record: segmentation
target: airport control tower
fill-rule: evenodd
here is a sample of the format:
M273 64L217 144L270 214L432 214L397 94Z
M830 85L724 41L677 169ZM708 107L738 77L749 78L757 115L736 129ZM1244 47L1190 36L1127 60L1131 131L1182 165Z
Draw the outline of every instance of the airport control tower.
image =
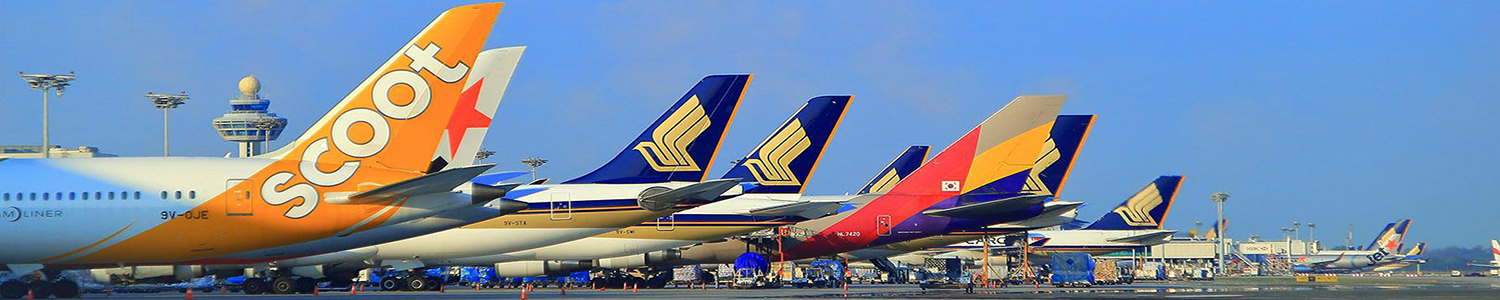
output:
M265 153L267 143L276 139L286 126L286 119L268 112L269 100L260 98L257 94L260 89L260 82L251 74L243 78L239 83L240 96L230 100L231 110L222 116L213 120L213 125L221 137L227 141L239 143L239 152L241 157L249 157Z

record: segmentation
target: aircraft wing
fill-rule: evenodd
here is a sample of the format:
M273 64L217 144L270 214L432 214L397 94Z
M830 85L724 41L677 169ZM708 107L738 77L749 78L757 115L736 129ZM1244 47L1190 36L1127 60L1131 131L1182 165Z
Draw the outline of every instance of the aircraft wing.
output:
M471 180L473 182L488 185L496 185L507 180L513 179L513 178L529 174L531 173L527 171L509 171L507 172L502 172L479 175Z
M738 179L731 178L706 181L674 189L649 196L644 197L639 200L642 207L653 211L663 210L684 202L691 200L709 201L718 198L731 189L738 186Z
M749 216L790 216L794 215L812 219L834 213L845 204L843 201L787 201L787 203L768 207L757 208L739 212L739 214Z
M1026 195L979 203L943 209L931 210L922 213L929 216L980 219L995 215L1004 214L1009 212L1028 208L1052 197L1051 195Z
M409 179L362 192L325 197L325 202L332 204L354 204L365 203L416 196L435 193L448 192L461 185L469 182L477 176L493 167L493 164L485 164L462 167L444 170L414 178Z
M1177 232L1173 230L1164 230L1162 231L1156 231L1122 237L1108 239L1109 242L1134 243L1143 243L1157 241L1163 241Z

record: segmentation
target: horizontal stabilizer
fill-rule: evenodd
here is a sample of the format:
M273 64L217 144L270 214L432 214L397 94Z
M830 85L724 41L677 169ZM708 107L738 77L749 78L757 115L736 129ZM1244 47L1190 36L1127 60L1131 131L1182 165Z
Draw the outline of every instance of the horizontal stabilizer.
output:
M471 182L487 185L495 185L520 176L530 174L530 171L508 171L504 172L485 174L475 177Z
M1155 241L1163 241L1175 234L1176 231L1172 230L1166 230L1162 231L1154 231L1146 233L1133 235L1122 237L1109 239L1108 242L1137 243L1141 243Z
M376 188L371 190L352 194L337 196L332 196L325 198L325 202L332 204L356 204L403 198L435 193L448 192L465 183L469 183L474 177L481 174L494 166L493 164L484 164L448 169Z
M738 185L738 179L731 178L706 181L644 197L638 201L641 207L651 211L657 211L664 210L685 202L694 201L709 201L717 199L726 192Z
M527 184L530 185L539 185L547 183L549 180L549 178L539 178Z
M836 211L845 204L841 201L788 201L787 203L774 206L751 209L738 214L749 216L763 216L767 217L782 216L800 216L812 219L837 212Z
M488 184L471 183L473 203L477 204L504 197L510 191L522 185L519 183L504 183L492 185Z
M1084 204L1082 202L1060 201L1051 201L1044 204L1043 212L1037 216L1032 218L1017 222L1010 222L989 226L986 228L999 229L1010 229L1021 230L1036 229L1059 226L1067 223L1075 219L1065 216L1071 214L1076 215L1076 209Z
M998 200L979 203L944 209L932 210L923 212L924 215L939 217L982 219L992 216L1007 214L1020 210L1024 210L1041 203L1051 197L1051 195L1025 195Z

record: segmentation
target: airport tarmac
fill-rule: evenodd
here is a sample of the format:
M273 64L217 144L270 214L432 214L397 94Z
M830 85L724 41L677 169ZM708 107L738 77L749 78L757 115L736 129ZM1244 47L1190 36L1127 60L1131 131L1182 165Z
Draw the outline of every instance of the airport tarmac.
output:
M1158 298L1188 299L1500 299L1500 278L1455 278L1451 277L1391 278L1341 278L1339 283L1298 283L1287 277L1261 277L1257 278L1225 278L1211 282L1141 282L1131 285L1103 286L1088 288L1058 288L1047 286L1013 286L1005 288L978 289L976 294L965 294L962 289L922 289L914 285L852 285L848 291L841 289L805 289L791 288L746 290L720 289L703 290L682 288L627 290L611 289L604 291L584 289L572 289L562 296L556 288L537 288L527 294L527 299L813 299L836 298L891 299L1135 299ZM300 298L335 299L521 299L518 289L498 289L474 290L451 285L445 292L385 292L373 291L350 295L345 291L325 290L318 295L252 295L209 293L195 293L195 299L277 299ZM182 293L156 293L152 294L114 294L110 299L182 299ZM104 294L88 294L83 298L103 298Z

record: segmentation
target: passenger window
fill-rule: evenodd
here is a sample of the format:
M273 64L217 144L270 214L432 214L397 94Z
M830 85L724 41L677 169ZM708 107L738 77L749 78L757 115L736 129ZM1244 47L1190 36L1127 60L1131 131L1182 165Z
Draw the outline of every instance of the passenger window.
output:
M108 196L109 200L114 200L116 196L115 193L116 192L110 191L112 192L108 192Z
M162 191L161 194L161 199L166 200L164 199L168 199L168 192L166 191Z
M141 192L137 191L135 192L134 193L134 199L139 200L141 197Z
M5 193L3 197L4 201L9 201L10 199L10 195L9 193Z
M82 192L81 195L82 200L89 200L89 195L91 195L87 192Z
M68 200L76 200L76 192L69 192L68 195Z
M99 200L103 200L102 193L103 192L94 192L94 199Z
M194 191L189 191L189 199L196 199L196 192Z
M50 193L43 193L42 196L43 201L45 201L49 200L50 196Z
M37 194L35 193L30 193L30 200L34 201L37 200Z
M180 191L175 191L175 199L182 199L182 192Z

